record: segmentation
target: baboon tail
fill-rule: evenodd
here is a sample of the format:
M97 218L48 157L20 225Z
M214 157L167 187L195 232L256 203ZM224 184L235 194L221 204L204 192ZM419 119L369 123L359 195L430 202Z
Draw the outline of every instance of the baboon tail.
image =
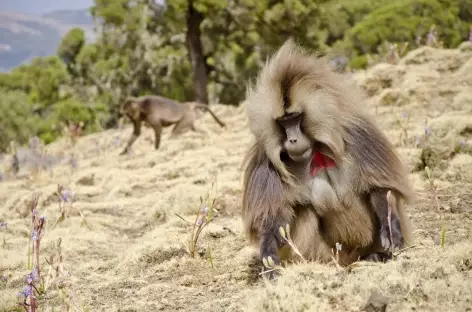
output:
M225 123L220 120L208 106L209 105L199 104L196 103L195 106L196 107L205 109L212 115L215 120L221 127L225 127L226 126Z

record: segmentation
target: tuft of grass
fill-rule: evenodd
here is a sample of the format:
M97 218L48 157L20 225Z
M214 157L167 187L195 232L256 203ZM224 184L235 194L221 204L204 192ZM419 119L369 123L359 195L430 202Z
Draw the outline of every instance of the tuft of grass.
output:
M290 225L288 224L286 224L285 229L282 227L279 228L279 232L282 237L285 241L300 258L302 261L306 263L307 262L306 260L300 252L296 245L294 243L290 235Z
M39 196L38 194L34 194L31 204L31 213L32 217L31 222L31 231L28 246L28 270L32 270L26 277L26 287L18 295L23 297L23 301L18 304L28 311L35 312L38 305L38 300L44 292L44 284L41 279L40 258L40 242L45 229L45 223L46 221L44 216L38 217L39 215L37 208Z
M372 54L374 55L368 54L366 55L367 61L368 66L372 66L379 63L383 63L398 64L401 59L407 54L409 46L409 42L403 42L399 44L397 43L393 43L388 41L384 41L382 45L377 48L377 54Z
M204 228L207 227L210 222L213 221L213 217L214 205L216 201L216 196L211 196L209 192L204 198L200 197L200 204L198 209L196 212L196 217L193 223L186 220L180 215L175 213L175 215L187 223L192 224L192 230L186 246L187 251L190 257L194 258L197 253L199 243L199 239ZM211 250L208 246L210 263L213 269L213 258L211 252ZM212 189L214 185L212 182Z
M62 135L68 138L71 147L75 146L80 136L81 136L84 125L84 121L81 121L77 124L73 122L67 121L67 124L63 123L64 122L61 123L62 127Z
M407 145L409 139L408 128L408 127L410 120L408 113L404 112L402 112L400 118L397 117L396 124L400 127L401 131L399 140L402 147L403 146Z
M430 188L439 214L440 214L441 226L441 248L445 248L446 232L445 223L443 215L441 212L441 206L438 193L438 189L433 180L430 169L427 165L425 168L426 175L428 180L430 184Z
M81 210L78 208L73 206L75 199L75 194L69 189L65 189L62 185L58 184L56 194L58 198L59 211L59 215L55 222L52 227L55 227L59 223L63 222L67 216L67 210L70 209L75 208L78 212L82 219L82 225L84 225L90 229L85 217Z
M3 233L4 231L2 246L3 249L5 249L7 245L6 238L6 233L8 230L8 223L4 221L0 221L0 229L4 228L2 229L4 229Z

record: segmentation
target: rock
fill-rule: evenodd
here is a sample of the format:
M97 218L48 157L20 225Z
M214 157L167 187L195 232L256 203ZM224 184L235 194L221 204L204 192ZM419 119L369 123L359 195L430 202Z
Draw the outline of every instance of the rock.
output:
M384 296L374 291L369 298L366 304L361 310L361 311L372 312L385 312L387 307L388 301L388 299Z
M82 185L87 185L89 186L94 185L94 180L95 174L91 173L93 174L87 175L85 175L80 178L76 181L77 184Z

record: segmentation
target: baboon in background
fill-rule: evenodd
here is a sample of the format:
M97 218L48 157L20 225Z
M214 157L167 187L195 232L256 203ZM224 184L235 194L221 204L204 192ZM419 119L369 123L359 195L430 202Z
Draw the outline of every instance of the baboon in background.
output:
M196 131L195 122L198 118L197 113L197 109L206 109L221 127L225 127L225 125L214 113L208 106L194 102L188 102L182 103L160 96L150 95L136 98L129 98L121 105L120 110L121 115L125 115L130 119L133 124L133 133L125 148L119 155L126 154L132 145L139 136L141 132L141 123L144 122L154 129L155 137L155 149L159 149L162 129L171 125L175 125L171 133L171 137L174 137L189 129Z
M337 242L343 246L338 258L341 265L346 265L360 259L367 259L376 261L388 259L391 255L388 249L392 246L399 247L411 243L411 227L403 204L414 197L408 178L408 173L387 138L360 108L363 100L358 89L343 81L344 77L330 70L326 59L313 56L289 39L266 64L260 74L254 87L248 90L246 105L250 128L255 137L255 142L246 154L243 194L243 221L251 243L258 245L262 259L271 257L275 264L293 256L293 251L288 250L278 229L289 224L292 240L306 260L330 261ZM389 224L387 194L390 190L394 201ZM273 270L268 277L275 277Z

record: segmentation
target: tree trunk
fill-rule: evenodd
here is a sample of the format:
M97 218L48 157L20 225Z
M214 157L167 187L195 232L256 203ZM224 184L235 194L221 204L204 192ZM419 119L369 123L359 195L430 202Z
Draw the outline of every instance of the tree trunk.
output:
M208 79L208 75L205 58L202 47L200 25L204 18L203 14L197 11L193 6L193 1L189 0L188 4L187 21L187 30L186 37L193 70L193 77L196 94L196 100L203 104L208 104L208 94L207 89Z

